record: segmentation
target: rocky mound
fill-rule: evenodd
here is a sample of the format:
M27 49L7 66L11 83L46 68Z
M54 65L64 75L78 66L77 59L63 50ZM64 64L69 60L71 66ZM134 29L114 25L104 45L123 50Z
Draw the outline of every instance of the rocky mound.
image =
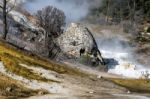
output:
M95 40L93 36L89 30L84 26L78 23L79 24L75 23L73 23L67 28L66 32L63 33L58 39L58 43L62 51L66 54L71 57L80 58L82 54L86 55L90 55L88 56L93 58L90 59L94 62L101 61L99 62L103 63L103 57L102 59L101 55L100 51L99 51Z

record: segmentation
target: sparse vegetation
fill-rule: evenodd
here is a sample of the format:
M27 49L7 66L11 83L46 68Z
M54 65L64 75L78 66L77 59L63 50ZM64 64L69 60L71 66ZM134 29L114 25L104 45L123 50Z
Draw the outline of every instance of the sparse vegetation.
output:
M4 64L4 65L8 71L17 74L15 75L19 75L29 79L33 79L41 81L50 81L52 80L48 80L45 78L43 78L39 75L32 72L31 70L27 69L26 68L19 65L19 59L14 57L7 53L2 54L0 55L1 59ZM20 62L22 62L21 60Z
M0 55L1 59L4 63L5 67L8 67L6 68L10 70L9 71L15 72L25 76L28 77L33 78L35 77L36 79L47 80L42 78L37 78L36 74L31 73L31 71L22 67L19 66L19 63L23 63L28 65L31 66L36 66L43 67L45 69L51 70L61 74L78 75L83 76L87 75L83 73L76 69L69 67L65 65L61 65L58 63L53 62L39 57L40 56L32 55L34 54L30 55L29 53L25 53L22 51L16 51L20 49L17 49L8 44L0 42ZM31 76L31 74L32 74L34 75ZM20 70L21 68L22 72ZM29 73L30 75L28 75Z
M110 81L111 81L118 85L126 88L133 92L148 93L150 93L150 80L144 79L110 79Z
M51 82L62 83L59 81L57 81L49 79L44 78L40 75L37 74L31 70L19 65L20 64L22 63L27 65L30 66L36 66L44 68L48 70L54 71L61 74L76 75L83 76L87 76L87 74L81 72L77 69L72 68L67 66L61 65L51 61L45 59L35 55L28 52L24 52L21 50L17 49L17 48L12 46L8 44L4 41L0 41L0 61L2 61L4 65L8 72L15 73L13 74L19 75L28 79L33 80L37 80L39 81L51 83ZM40 92L42 91L42 93L47 94L48 92L44 90L36 90L34 91L26 88L18 84L20 82L12 79L0 74L0 91L2 92L0 95L4 96L5 99L5 95L8 99L10 95L11 98L25 97L32 96L32 95L36 95ZM7 87L12 88L11 91L12 92L7 92L6 89Z
M21 85L16 81L9 78L3 75L0 75L0 95L5 97L6 96L8 98L15 99L19 97L26 97L35 95L39 92L37 91L36 91L26 88Z
M65 24L65 16L64 12L57 8L52 6L48 6L46 7L41 10L37 11L36 16L38 20L37 19L37 24L44 29L45 29L46 33L45 34L45 48L47 48L48 56L48 57L52 59L56 57L55 56L59 53L60 49L59 51L59 46L56 44L55 39L56 38L62 34L63 33L63 29L62 28ZM53 52L53 50L56 50L57 48L57 51Z
M148 0L123 0L125 1L121 0L102 0L102 5L99 9L95 9L96 14L99 13L104 13L102 14L106 15L106 20L112 19L114 21L119 22L125 20L130 20L131 22L140 21L143 18L145 18L145 20L149 20L150 14L150 1ZM140 17L141 19L139 19Z
M65 16L64 12L60 10L55 7L51 6L48 6L46 7L41 10L37 11L37 12L36 16L38 20L37 22L39 25L39 26L43 27L46 31L47 34L45 35L48 37L56 37L60 35L60 33L61 33L63 32L62 27L63 26L65 25Z

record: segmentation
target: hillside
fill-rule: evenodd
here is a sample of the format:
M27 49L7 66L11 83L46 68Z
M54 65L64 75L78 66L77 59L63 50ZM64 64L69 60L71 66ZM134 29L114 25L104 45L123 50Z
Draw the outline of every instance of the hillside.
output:
M0 99L150 99L150 43L150 26L149 22L150 12L150 4L149 0L141 1L143 0L128 0L124 1L120 0L49 0L1 0L0 3Z
M93 83L97 83L99 85L99 82L103 81L102 86L97 86L97 87L102 87L104 83L106 83L110 84L110 88L111 87L115 85L104 80L101 80L97 79L93 76L82 72L77 69L71 67L66 65L61 65L57 63L50 61L48 61L33 54L28 53L30 52L16 51L20 49L18 49L2 41L0 42L0 46L1 70L0 68L1 78L0 83L2 84L1 87L1 92L3 92L4 93L0 95L3 95L7 97L26 97L34 95L40 95L48 93L51 94L61 94L65 96L63 97L68 97L68 95L80 95L84 97L87 97L81 94L88 92L86 93L94 91L89 87L93 87L92 86L96 88L95 84ZM120 89L121 93L122 92L120 88L117 86L115 87L119 89L111 89L115 91L114 92ZM98 88L96 89L99 90Z
M0 67L0 89L2 98L13 98L24 97L35 96L28 99L35 99L39 98L40 99L44 97L55 98L63 97L68 99L68 98L72 97L73 98L88 99L89 97L94 98L98 98L102 97L106 99L119 99L122 97L126 97L126 99L133 99L134 95L130 94L131 96L126 95L128 91L124 88L118 86L114 84L108 78L107 80L103 78L97 76L93 73L88 74L87 71L82 71L78 69L73 66L61 65L55 62L49 61L40 57L35 55L28 52L24 52L10 45L3 41L1 41L0 44L0 56L1 60ZM120 79L117 84L121 85L119 81L125 81ZM123 86L127 87L126 82ZM117 78L116 80L114 79L116 84L117 82ZM45 94L47 95L45 96L41 96ZM144 97L142 96L136 96L139 97ZM145 82L145 80L142 81Z

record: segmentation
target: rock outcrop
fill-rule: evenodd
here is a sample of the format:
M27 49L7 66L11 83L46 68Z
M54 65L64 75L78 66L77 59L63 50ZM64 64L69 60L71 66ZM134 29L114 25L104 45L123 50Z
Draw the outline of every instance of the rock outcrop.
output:
M53 43L55 42L48 42L50 43L50 47L48 48L45 43L46 42L45 39L46 34L45 30L41 27L40 27L36 24L36 20L37 21L35 17L31 15L28 15L28 13L24 13L27 11L22 11L12 10L9 14L8 19L9 27L9 31L7 37L7 41L17 47L23 49L27 50L40 55L46 57L50 57L51 59L51 55L53 57L60 51L59 47L55 46L57 45ZM0 20L0 27L1 29L2 27L2 23ZM1 21L2 19L2 17L0 17L0 19ZM0 30L2 34L2 29ZM1 11L0 14L1 16Z
M95 59L95 61L97 60L101 62L102 63L104 63L103 58L102 59L101 54L98 48L95 40L93 36L89 30L84 26L80 24L73 23L67 28L66 32L63 33L58 39L58 43L62 51L66 54L71 57L71 56L76 58L80 58L81 56L80 50L81 52L83 49L83 53L87 55L88 54Z

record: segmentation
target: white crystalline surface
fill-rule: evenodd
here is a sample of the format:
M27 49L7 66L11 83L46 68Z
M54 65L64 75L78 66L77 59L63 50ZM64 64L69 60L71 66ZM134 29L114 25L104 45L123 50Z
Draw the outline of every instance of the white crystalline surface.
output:
M144 76L145 78L146 74L148 77L146 78L150 78L150 76L148 74L150 74L150 70L147 69L142 66L141 66L138 64L133 62L133 60L130 60L129 55L129 53L123 52L119 52L111 51L101 50L102 54L103 57L106 58L110 59L110 58L115 60L118 63L114 64L113 62L108 64L109 68L108 73L116 74L121 75L125 77L134 78L142 78Z
M56 83L52 83L42 82L35 80L30 80L25 78L21 76L19 76L7 71L4 66L2 62L0 62L0 72L5 75L11 78L19 81L25 86L29 88L37 90L38 89L44 89L50 92L51 93L61 93L68 92L68 89L65 89L60 85ZM45 78L50 78L51 77L49 72L47 75L45 74ZM47 72L45 69L46 72L45 73Z
M33 72L38 74L43 77L47 79L51 79L57 81L58 81L58 78L56 78L57 74L58 73L48 70L43 69L45 68L38 67L28 66L24 64L20 64L20 66L22 66L33 71Z

